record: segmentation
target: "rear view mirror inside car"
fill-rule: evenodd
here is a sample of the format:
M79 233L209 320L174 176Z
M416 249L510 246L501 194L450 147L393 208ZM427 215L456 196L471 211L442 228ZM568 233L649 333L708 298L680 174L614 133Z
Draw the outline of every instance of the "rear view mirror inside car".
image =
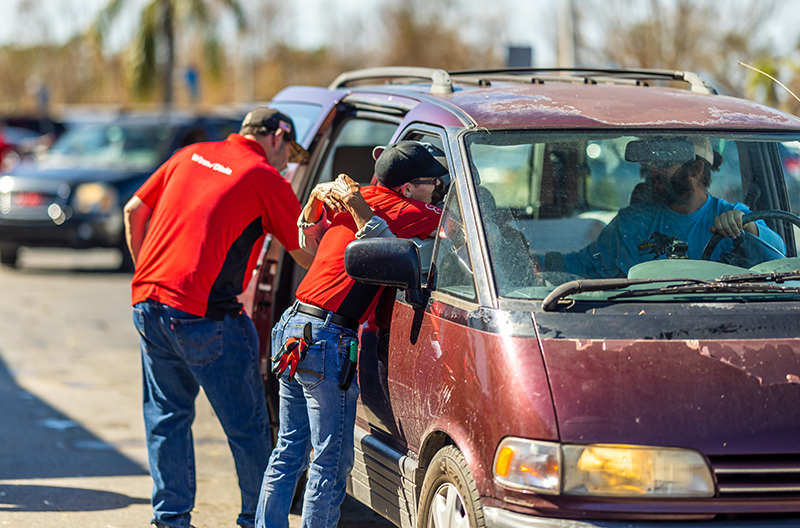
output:
M682 140L641 140L639 141L632 141L627 144L625 152L625 160L631 162L681 164L694 161L695 157L695 152L693 144L688 141Z

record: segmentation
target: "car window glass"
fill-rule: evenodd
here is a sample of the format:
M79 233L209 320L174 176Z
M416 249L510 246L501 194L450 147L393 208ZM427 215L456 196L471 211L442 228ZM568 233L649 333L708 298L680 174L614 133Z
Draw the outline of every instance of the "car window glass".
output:
M164 137L168 134L167 127L157 125L119 124L107 124L88 124L71 128L57 140L43 159L45 164L53 165L74 166L73 165L130 168L150 168L160 160Z
M404 135L403 140L412 140L430 144L443 152L446 152L442 139L439 135L431 134L421 131L411 131ZM432 197L432 203L442 209L444 198L450 187L451 179L449 174L440 178Z
M311 131L311 127L322 111L322 107L318 105L306 103L288 102L273 102L268 105L273 108L277 109L291 117L296 127L296 134L298 141L305 144L307 134Z
M791 211L796 214L800 214L800 140L778 143L778 151L780 156L784 174Z
M518 229L508 208L497 207L496 202L491 192L487 187L479 186L478 193L481 218L487 243L493 263L492 267L498 290L506 293L526 288L535 283L536 279L536 265L535 256L531 255L527 241L522 231Z
M437 239L437 244L433 264L435 271L435 275L432 286L435 290L453 295L460 298L472 301L477 300L473 269L468 250L466 232L456 191L452 190L445 199L445 203Z
M426 133L421 131L412 131L405 135L402 139L407 140L412 140L421 142L425 143L429 143L440 150L444 152L445 151L444 147L443 142L440 136Z
M224 122L214 127L214 133L218 136L214 139L223 140L227 138L230 134L234 133L238 133L240 129L240 122Z
M208 140L208 136L205 130L201 128L195 128L185 132L179 142L179 149L198 142L203 142Z
M329 150L318 179L318 183L331 181L340 173L346 174L361 184L369 184L374 173L374 160L372 156L372 151L375 146L381 146L389 143L398 125L392 123L362 119L352 119L345 122L333 142Z
M520 131L471 133L467 138L468 161L477 193L494 275L501 297L540 299L566 280L624 277L635 267L646 264L677 256L670 245L677 241L688 245L686 263L701 261L715 217L733 207L756 213L787 208L780 189L787 188L790 207L800 207L800 181L793 175L800 172L800 142L794 138L733 134L707 136L687 133L624 135L605 133L569 134ZM754 271L779 271L781 254L794 258L795 227L788 221L766 218L759 225L759 238L777 249L776 253L760 247L742 250L729 238L714 247L710 260ZM703 159L704 173L692 176L707 208L693 215L677 213L666 204L663 174L686 175L687 166ZM651 266L642 278L682 272L673 261L669 272L664 266ZM717 278L713 271L703 271L700 278ZM706 158L700 158L695 144L703 146Z

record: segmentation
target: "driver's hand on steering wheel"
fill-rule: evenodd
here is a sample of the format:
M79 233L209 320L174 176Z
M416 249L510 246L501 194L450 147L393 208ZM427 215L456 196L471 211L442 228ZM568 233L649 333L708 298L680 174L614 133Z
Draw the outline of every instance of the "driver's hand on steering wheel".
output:
M733 209L720 214L714 221L714 225L710 229L711 232L726 238L736 239L740 236L743 229L758 237L758 228L756 224L751 222L743 226L742 221L744 214L741 210Z

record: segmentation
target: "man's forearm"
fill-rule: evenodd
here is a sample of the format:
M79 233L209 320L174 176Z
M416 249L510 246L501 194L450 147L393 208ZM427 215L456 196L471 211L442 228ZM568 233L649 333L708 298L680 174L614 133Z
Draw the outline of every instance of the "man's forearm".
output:
M123 212L126 242L134 264L137 264L138 255L147 232L148 223L152 214L152 209L141 201L136 195L126 205Z
M303 210L303 219L308 223L313 224L319 222L324 212L324 202L312 197L309 200Z
M343 204L355 221L357 230L361 230L374 215L373 211L360 193L349 195L343 202Z
M315 255L316 251L323 236L331 224L327 219L324 207L316 222L310 222L306 220L304 213L300 215L297 222L298 228L298 239L300 248L310 254Z
M142 226L137 226L126 230L126 242L134 264L135 265L137 261L139 252L145 236L146 234L146 228Z

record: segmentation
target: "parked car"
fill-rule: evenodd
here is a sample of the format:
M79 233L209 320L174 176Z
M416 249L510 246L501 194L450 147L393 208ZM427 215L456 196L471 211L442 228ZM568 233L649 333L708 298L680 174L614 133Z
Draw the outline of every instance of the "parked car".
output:
M344 172L366 185L373 179L372 148L405 139L431 142L447 154L452 180L444 205L428 278L421 281L419 257L412 243L396 239L359 240L348 247L345 266L355 279L387 286L390 332L381 331L376 350L363 331L358 374L361 391L356 427L356 461L347 492L398 526L542 527L749 526L800 524L800 262L794 230L800 219L790 213L780 145L800 141L800 121L793 116L743 100L717 95L712 87L691 72L604 70L527 70L451 72L417 68L389 68L347 72L327 87L289 87L270 103L293 117L311 160L293 170L292 186L303 201L313 186ZM740 237L750 256L721 263L712 248L703 258L687 258L679 240L652 241L653 256L619 277L595 279L546 264L585 247L632 201L638 201L647 162L682 159L693 138L708 141L723 159L709 186L710 194L747 207L782 239L787 255L766 252L756 237ZM276 245L268 246L258 276L251 311L261 335L261 356L273 418L277 417L273 377L267 373L270 328L290 302L303 273Z
M65 125L61 122L45 118L40 118L18 116L7 118L0 118L0 171L7 171L22 162L29 161L48 148L65 129Z
M41 145L45 148L50 145L46 144L47 138L35 131L29 129L17 127L5 127L0 134L0 140L5 146L0 153L0 170L9 170L21 162L25 159L30 159Z
M56 137L60 136L66 129L66 124L60 120L56 120L46 117L18 115L1 118L9 127L20 128L33 131L40 135L52 134Z
M238 115L146 114L142 113L87 118L75 123L33 164L22 164L0 176L0 263L15 266L20 246L83 248L99 247L120 248L122 255L122 269L133 269L123 233L122 207L155 169L177 150L194 142L219 140L238 130L243 116Z

